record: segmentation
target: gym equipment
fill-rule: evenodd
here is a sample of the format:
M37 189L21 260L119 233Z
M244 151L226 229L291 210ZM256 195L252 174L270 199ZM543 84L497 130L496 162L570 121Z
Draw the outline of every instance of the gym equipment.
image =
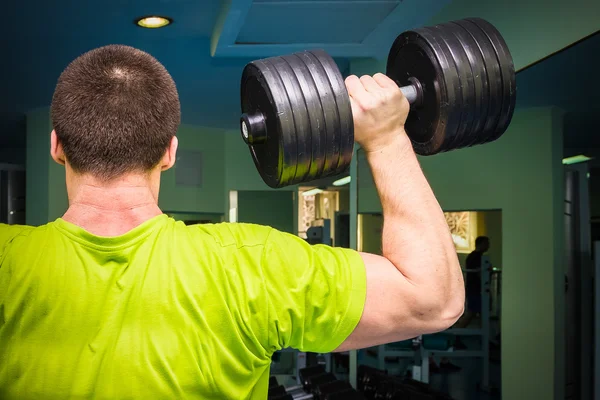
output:
M365 398L372 400L384 399L389 400L452 400L451 398L430 388L427 384L410 379L391 376L380 370L363 365L358 368L358 391L364 394Z
M303 388L308 390L310 384L309 379L314 376L322 375L327 373L325 369L322 365L316 365L314 366L310 366L299 370L299 375L301 384Z
M319 387L324 384L330 383L335 381L336 379L335 375L331 373L323 373L325 374L313 375L307 379L308 383L305 389L309 392L313 393L317 392Z
M313 392L315 398L323 400L331 397L339 393L346 392L349 390L353 392L353 389L349 382L345 381L338 380L334 380L329 382L318 385Z
M269 388L280 386L279 385L277 378L275 376L271 376L269 380Z
M412 30L400 34L394 42L388 55L386 74L397 83L411 105L411 109L406 122L406 130L417 154L429 155L490 142L498 139L506 130L512 118L516 100L516 82L513 61L505 42L496 28L486 21L478 18L470 18ZM276 188L339 174L348 168L353 153L354 137L353 117L349 98L342 75L333 59L321 49L253 61L244 68L241 81L241 133L250 150L254 162L264 182L271 187Z
M438 333L426 335L423 335L422 340L422 346L428 350L447 351L453 346L454 336L446 333L442 333Z
M336 379L334 374L326 372L322 365L317 365L298 370L300 385L287 387L279 385L275 377L270 377L269 386L268 398L281 400L285 399L300 400L308 400L312 399L319 400L365 400L364 396L354 389L352 387L349 382Z

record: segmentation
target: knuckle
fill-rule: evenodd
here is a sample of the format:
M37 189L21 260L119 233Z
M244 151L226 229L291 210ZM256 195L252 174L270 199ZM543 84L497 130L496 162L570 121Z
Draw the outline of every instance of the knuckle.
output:
M378 105L381 105L388 102L391 98L390 94L386 91L385 90L381 90L376 93L376 97Z

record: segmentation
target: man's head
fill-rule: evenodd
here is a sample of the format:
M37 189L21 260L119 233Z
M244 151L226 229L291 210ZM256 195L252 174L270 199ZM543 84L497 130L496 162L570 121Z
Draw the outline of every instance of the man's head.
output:
M148 173L155 170L164 170L173 166L177 145L176 132L180 123L180 104L175 83L167 71L155 58L144 52L127 46L111 45L92 50L75 59L61 74L54 93L51 109L53 129L51 154L56 161L69 167L77 174L89 174L98 180L108 182L130 173Z
M489 238L485 236L481 236L476 238L475 245L477 251L482 252L486 252L489 250L490 244Z

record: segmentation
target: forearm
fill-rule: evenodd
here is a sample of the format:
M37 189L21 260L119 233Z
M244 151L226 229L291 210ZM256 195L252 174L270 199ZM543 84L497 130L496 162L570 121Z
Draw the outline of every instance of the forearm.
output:
M410 282L432 298L445 301L464 291L462 275L457 256L445 218L437 200L422 171L408 138L404 132L400 132L394 141L381 150L366 153L383 208L384 223L382 237L382 246L383 254Z

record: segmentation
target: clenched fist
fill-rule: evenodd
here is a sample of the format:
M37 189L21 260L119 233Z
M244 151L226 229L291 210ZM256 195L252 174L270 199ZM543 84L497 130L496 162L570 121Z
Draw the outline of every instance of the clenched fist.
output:
M409 110L409 103L395 82L383 74L379 73L373 76L362 76L359 80L358 76L350 76L345 80L350 98L354 121L355 139L366 151L371 152L383 149L395 140L398 135L405 135L404 126Z

